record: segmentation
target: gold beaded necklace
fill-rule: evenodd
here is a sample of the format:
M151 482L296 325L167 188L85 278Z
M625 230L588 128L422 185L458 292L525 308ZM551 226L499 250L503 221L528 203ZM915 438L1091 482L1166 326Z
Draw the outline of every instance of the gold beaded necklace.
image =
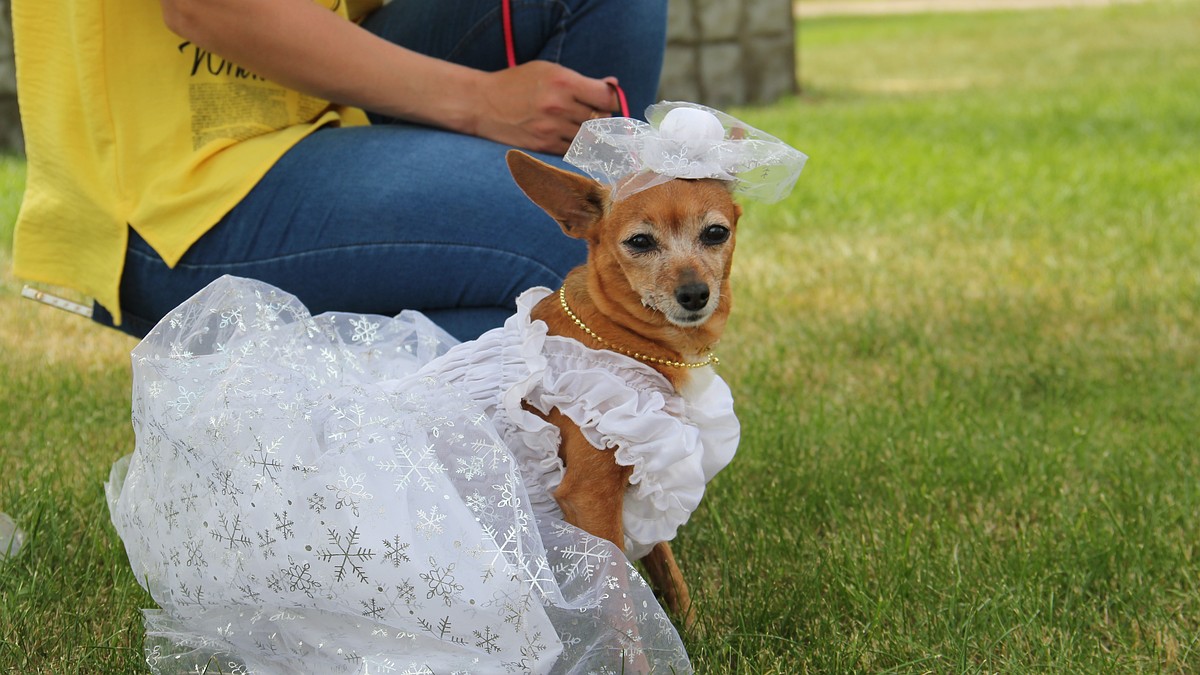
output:
M565 296L565 286L559 288L558 294L561 306L570 319L592 338L612 350L642 361L678 368L698 368L719 363L717 356L710 351L706 359L701 362L686 362L669 360L642 354L621 348L614 345L594 332L570 309Z

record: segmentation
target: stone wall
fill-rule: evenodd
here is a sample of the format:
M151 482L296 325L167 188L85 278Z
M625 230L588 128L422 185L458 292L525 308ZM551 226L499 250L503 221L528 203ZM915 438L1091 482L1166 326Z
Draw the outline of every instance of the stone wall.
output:
M17 101L15 67L12 45L11 16L10 0L0 0L0 153L18 153L23 151L23 136L21 130Z
M660 95L663 100L687 100L719 108L735 105L769 103L780 97L796 91L795 36L791 0L670 0L669 9L668 44Z

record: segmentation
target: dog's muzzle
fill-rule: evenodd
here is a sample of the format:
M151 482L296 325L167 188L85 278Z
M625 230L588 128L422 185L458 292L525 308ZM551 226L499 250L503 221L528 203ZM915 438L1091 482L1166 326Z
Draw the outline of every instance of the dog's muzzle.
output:
M682 308L691 312L697 312L703 309L707 305L710 298L710 291L708 285L703 283L690 283L679 286L675 290L674 295L677 302Z

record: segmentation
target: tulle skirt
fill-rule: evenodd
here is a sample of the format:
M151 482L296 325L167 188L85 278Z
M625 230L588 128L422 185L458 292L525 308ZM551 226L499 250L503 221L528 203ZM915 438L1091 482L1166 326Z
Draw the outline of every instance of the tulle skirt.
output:
M647 586L619 549L531 506L527 483L487 412L428 367L456 341L417 312L392 318L341 314L310 315L295 298L263 284L228 278L219 279L164 320L133 352L135 452L115 464L107 489L112 518L137 576L160 606L145 613L147 662L155 672L327 673L692 672L677 632Z

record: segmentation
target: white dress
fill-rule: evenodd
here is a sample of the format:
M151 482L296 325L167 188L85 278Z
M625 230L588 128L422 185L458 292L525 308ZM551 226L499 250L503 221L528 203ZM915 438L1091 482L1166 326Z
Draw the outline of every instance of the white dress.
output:
M522 408L522 401L569 415L596 447L615 448L617 462L634 467L624 514L629 555L639 557L658 541L669 540L697 506L707 481L732 459L739 435L728 387L715 375L685 401L661 375L635 360L550 335L528 312L549 291L535 288L521 297L516 316L478 340L460 344L419 313L406 312L395 318L330 313L312 317L295 298L263 283L224 276L179 307L133 350L135 453L117 462L107 487L110 510L136 575L161 607L145 612L147 662L156 673L199 672L310 673L692 672L677 632L638 573L617 547L565 523L550 493L561 479L557 429Z

